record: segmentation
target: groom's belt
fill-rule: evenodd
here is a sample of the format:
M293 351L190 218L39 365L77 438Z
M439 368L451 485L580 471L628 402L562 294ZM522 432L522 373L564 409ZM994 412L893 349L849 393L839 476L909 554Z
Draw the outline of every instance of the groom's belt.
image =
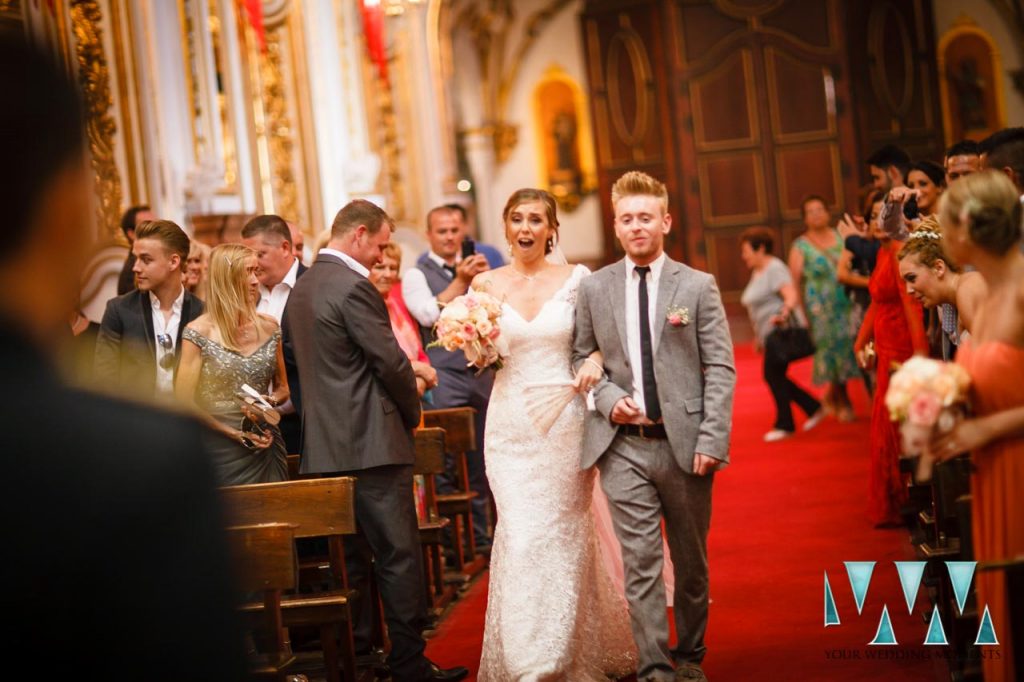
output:
M667 435L664 424L641 425L629 424L619 426L619 433L622 435L638 437L646 439L667 439Z

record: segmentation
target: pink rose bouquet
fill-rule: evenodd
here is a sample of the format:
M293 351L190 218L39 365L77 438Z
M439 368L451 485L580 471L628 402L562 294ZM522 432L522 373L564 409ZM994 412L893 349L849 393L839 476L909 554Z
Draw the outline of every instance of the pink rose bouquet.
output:
M500 332L499 319L501 312L501 303L492 296L482 291L470 291L445 305L435 326L436 339L429 347L442 347L449 351L462 350L466 356L469 366L477 367L481 371L488 368L501 369L508 351Z
M891 377L884 401L893 421L900 421L904 453L909 456L921 454L917 477L919 481L928 480L933 460L926 447L936 431L947 432L954 426L967 399L970 379L966 371L958 365L919 356L915 356L902 365Z

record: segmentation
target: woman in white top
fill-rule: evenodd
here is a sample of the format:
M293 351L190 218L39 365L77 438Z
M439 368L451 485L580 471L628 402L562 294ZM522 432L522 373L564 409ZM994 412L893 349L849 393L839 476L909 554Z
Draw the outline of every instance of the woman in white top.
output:
M809 417L802 428L809 430L818 424L824 415L819 401L787 376L788 363L778 351L779 336L772 333L792 317L800 327L807 327L799 306L799 298L788 267L778 258L772 255L775 234L767 228L756 227L746 230L741 236L741 257L753 274L740 300L747 309L754 327L756 348L764 355L763 373L776 405L776 418L773 428L763 436L768 443L790 437L796 429L790 404L795 402Z

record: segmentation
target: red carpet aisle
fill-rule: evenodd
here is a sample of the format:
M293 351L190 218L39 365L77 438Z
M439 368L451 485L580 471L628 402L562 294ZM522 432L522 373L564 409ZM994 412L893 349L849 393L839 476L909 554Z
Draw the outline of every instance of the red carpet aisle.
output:
M773 408L768 390L761 380L760 360L747 345L736 349L739 380L736 396L732 466L717 477L710 541L711 609L705 670L712 682L815 680L938 680L945 647L921 647L926 628L921 616L927 607L921 599L909 616L892 561L914 559L904 530L874 530L866 519L867 471L867 399L861 383L852 390L860 421L845 426L829 419L813 431L770 446L760 436L771 427ZM468 665L475 672L479 660L486 598L486 580L479 581L454 609L427 648L429 655L441 665ZM858 615L842 561L877 561L862 615ZM887 604L899 646L867 647L876 631L883 604ZM823 574L827 569L842 625L823 628ZM809 361L793 372L809 385Z

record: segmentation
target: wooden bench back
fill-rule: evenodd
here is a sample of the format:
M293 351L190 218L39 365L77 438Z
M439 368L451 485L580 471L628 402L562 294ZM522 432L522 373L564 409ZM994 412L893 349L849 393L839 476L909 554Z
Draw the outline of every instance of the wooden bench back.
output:
M431 475L443 473L445 469L445 458L446 432L440 428L419 428L415 434L415 453L414 474Z
M229 522L236 525L248 525L268 523L286 523L295 525L295 537L299 538L354 534L356 530L354 503L354 491L355 479L351 477L334 477L225 487L221 489Z
M238 591L246 593L274 590L292 590L296 588L297 576L297 563L294 545L295 526L287 523L269 523L265 524L237 526L227 528L228 541L234 563Z
M445 431L445 443L448 451L456 453L463 453L477 449L474 420L475 412L473 408L465 407L461 408L455 408L423 411L424 426L430 428L439 428Z

